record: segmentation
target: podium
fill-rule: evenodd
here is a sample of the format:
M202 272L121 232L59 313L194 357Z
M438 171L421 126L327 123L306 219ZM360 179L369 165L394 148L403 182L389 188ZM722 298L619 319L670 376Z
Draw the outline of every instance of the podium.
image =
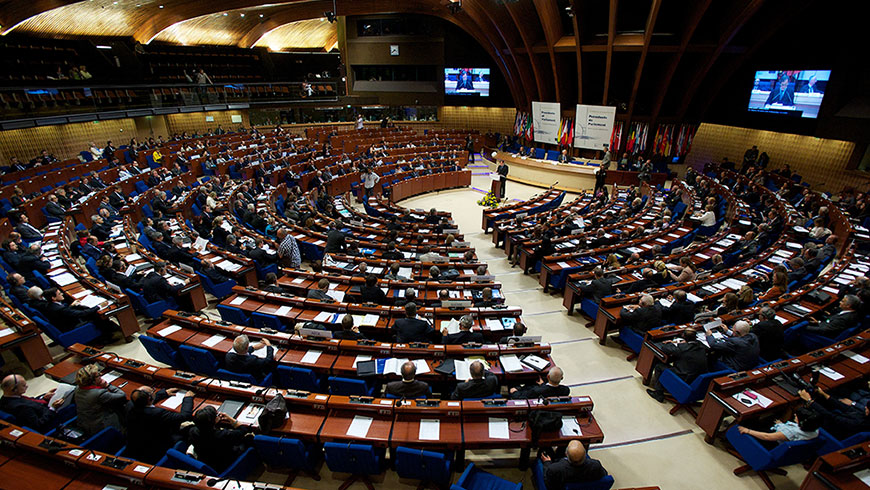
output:
M489 174L492 181L491 184L491 191L495 197L500 197L501 193L502 184L501 183L501 177L497 172L493 172Z

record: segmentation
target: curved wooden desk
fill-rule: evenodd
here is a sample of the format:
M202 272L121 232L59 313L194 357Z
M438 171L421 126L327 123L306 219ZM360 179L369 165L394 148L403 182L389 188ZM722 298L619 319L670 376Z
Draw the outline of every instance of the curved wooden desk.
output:
M498 151L495 163L492 161L491 154L487 153L482 160L490 166L490 171L494 171L500 161L505 161L509 167L508 180L515 181L535 186L549 187L557 181L559 185L553 186L555 189L578 193L584 190L593 189L595 184L595 173L599 167L573 164L561 164L554 161L539 160L532 158L523 158L510 153Z

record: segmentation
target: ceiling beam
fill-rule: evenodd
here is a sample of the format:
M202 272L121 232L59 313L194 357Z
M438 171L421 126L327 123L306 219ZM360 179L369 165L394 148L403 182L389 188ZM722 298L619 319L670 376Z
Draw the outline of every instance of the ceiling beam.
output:
M609 92L609 84L611 72L612 58L616 27L618 0L610 0L609 18L608 25L608 33L606 59L604 85L602 101L602 105L606 105L607 103Z
M643 38L643 45L637 66L628 107L628 119L631 120L636 99L645 62L649 49L658 14L661 6L662 0L652 0L652 1Z
M535 79L537 91L537 96L532 98L534 100L543 100L545 96L543 80L539 69L536 57L531 48L532 45L525 28L529 24L523 19L518 18L518 14L515 10L517 4L510 3L506 3L505 7L515 27L519 33L526 51L532 70Z
M540 20L546 40L547 48L550 57L552 68L555 92L555 101L560 103L561 99L560 80L562 80L561 66L557 61L554 49L555 44L562 38L563 34L561 21L556 3L552 0L534 0L534 4Z
M758 10L764 4L764 0L751 0L732 20L723 32L718 41L716 50L707 58L707 62L696 72L692 78L688 89L684 94L679 108L677 112L677 120L681 120L684 116L693 97L710 70L716 62L724 49L745 24Z
M520 98L515 98L515 102L519 108L527 108L530 106L532 82L527 79L528 75L527 71L520 68L519 59L516 52L513 47L513 41L518 35L509 39L509 33L504 25L507 21L501 22L493 15L503 11L485 8L481 8L480 12L492 25L496 32L502 40L509 53L512 62L517 74L519 88L522 95ZM472 10L476 12L478 5L474 2L466 2L463 8ZM479 20L478 25L483 23Z
M574 29L575 47L577 67L577 91L578 89L577 100L578 104L582 104L583 98L582 69L581 33L578 19L579 15L579 11L577 7L577 0L570 0L573 14L572 19Z

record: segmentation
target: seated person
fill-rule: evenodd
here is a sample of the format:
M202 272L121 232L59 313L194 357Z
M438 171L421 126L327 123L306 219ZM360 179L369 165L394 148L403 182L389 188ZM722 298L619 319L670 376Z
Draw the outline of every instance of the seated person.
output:
M642 292L650 288L659 286L655 278L656 273L654 269L648 268L643 268L641 272L642 278L623 286L618 286L621 292L628 294Z
M707 352L705 347L697 338L697 330L690 328L686 328L681 333L679 337L672 340L667 340L659 344L659 349L667 355L671 366L655 359L651 379L654 388L645 390L650 396L661 403L665 400L665 389L660 380L661 372L668 367L671 371L689 385L699 376L708 372L707 361Z
M387 298L385 293L378 285L378 281L376 276L370 274L365 277L365 284L359 288L362 302L380 305L384 305L387 304Z
M64 302L65 299L62 291L58 288L52 287L43 292L44 302L39 310L46 318L49 322L61 331L67 331L71 330L77 326L90 321L98 322L101 320L97 316L99 309L97 306L87 308L80 306L77 300L68 305Z
M419 308L422 304L417 304L417 294L415 288L406 288L402 298L395 300L395 306L404 306L410 303L415 303Z
M526 335L527 329L525 325L518 319L516 319L513 329L510 335L504 336L499 339L498 344L509 344L514 342L513 338L518 337L522 337Z
M542 377L538 379L536 384L528 384L518 388L515 387L509 389L511 399L530 399L545 398L559 396L567 396L570 392L570 388L560 385L563 378L563 372L561 368L554 366L548 372L545 383Z
M141 292L142 288L141 282L143 278L142 273L136 273L128 277L122 268L124 264L120 259L114 260L108 255L103 255L97 261L98 271L105 281L113 284L123 289L129 289L137 292Z
M589 297L597 304L599 304L602 298L613 294L612 280L604 277L604 270L599 266L593 269L593 279L589 283L580 287L583 294Z
M341 321L342 330L333 332L333 339L352 340L359 340L366 339L364 335L360 333L358 326L354 326L354 319L350 314L346 314Z
M162 262L155 262L153 270L146 275L142 282L142 289L145 300L152 303L169 299L177 296L183 285L180 284L175 286L170 285L164 276L167 272L166 263Z
M9 292L11 297L16 298L20 303L25 304L29 302L27 294L29 287L25 286L26 280L22 274L18 273L13 273L6 276L10 286Z
M277 254L269 252L263 248L264 244L264 240L257 236L254 240L254 247L247 252L247 256L252 259L255 260L260 267L265 267L277 263L278 259Z
M840 400L833 398L819 386L812 395L805 390L798 391L799 396L806 402L808 407L822 417L821 427L836 438L841 440L862 432L870 432L870 403L859 406L850 400Z
M467 381L458 384L451 395L451 399L460 400L471 398L483 398L495 394L499 391L499 384L498 379L495 375L488 371L480 361L473 361L469 367L469 372L472 378Z
M750 332L757 336L760 346L760 357L767 361L771 361L782 358L786 355L783 351L784 341L784 331L783 326L779 321L775 319L776 315L775 310L766 306L760 309L758 315L758 322L751 326Z
M434 265L429 268L429 279L435 281L436 281L440 280L441 272L440 268Z
M712 265L710 271L712 273L716 273L721 271L727 268L724 262L722 255L717 253L717 254L713 255L711 259Z
M329 296L327 294L330 285L329 280L325 278L321 278L318 282L316 289L308 289L307 299L315 299L323 301L333 301L333 299Z
M126 394L118 387L107 383L100 375L101 368L96 362L80 368L76 373L75 378L76 389L74 395L77 415L76 426L82 430L86 437L90 437L108 427L113 427L119 430L123 430L121 420L127 401Z
M277 283L277 275L274 273L267 273L264 279L264 284L265 284L262 288L264 291L273 293L282 294L285 292Z
M783 422L777 421L772 425L768 431L763 431L751 429L742 425L738 426L738 431L742 434L746 434L760 440L777 444L781 442L790 441L808 440L816 438L819 434L818 430L822 424L822 416L807 407L800 407L795 410L792 420Z
M445 301L450 301L449 290L443 289L438 291L438 300L431 303L431 307L435 308L442 307Z
M569 442L565 453L565 457L560 459L554 459L545 454L541 454L541 460L543 464L543 471L544 481L548 490L565 490L566 485L571 483L590 482L599 480L608 474L599 461L588 457L587 452L582 442L575 440Z
M459 321L459 332L448 334L446 327L441 330L444 344L449 344L484 343L486 338L479 332L473 332L471 331L474 321L470 315L463 315Z
M0 385L4 396L0 400L0 409L15 417L17 424L43 433L53 428L57 423L55 410L61 407L64 403L65 399L59 399L50 407L48 403L56 391L52 390L39 397L33 398L24 395L27 389L27 383L23 376L16 374L11 374L4 377Z
M207 260L202 260L200 263L200 273L208 278L215 284L220 284L226 282L230 280L230 278L219 271L211 261Z
M682 290L677 290L667 299L671 301L670 306L662 308L662 315L663 323L669 323L679 325L693 322L695 314L695 304L687 299L687 293Z
M418 258L420 262L427 263L438 263L447 262L448 258L439 254L434 252L430 252L430 247L426 246L422 246L420 249L420 254Z
M651 295L645 294L640 297L637 305L628 305L622 308L620 314L623 324L642 335L649 330L661 326L662 322L662 314L661 307L654 299Z
M385 395L390 395L400 398L413 399L426 397L430 392L429 386L426 382L420 381L415 379L416 371L416 367L415 363L411 361L407 361L402 365L401 370L402 379L399 381L394 381L387 383L384 391Z
M481 308L490 308L496 305L498 303L493 298L493 289L489 287L485 287L481 292L481 298L474 301L474 306Z
M405 313L405 318L401 318L394 321L394 329L397 343L409 343L413 342L432 343L440 343L442 339L441 333L437 331L426 321L417 317L417 305L411 302L404 305Z
M806 319L810 322L806 327L805 331L808 333L816 334L831 338L835 337L845 330L853 327L857 325L860 319L858 312L861 308L861 301L857 296L849 294L845 296L841 299L839 304L841 311L820 322L811 318Z
M760 344L757 336L752 332L748 322L742 320L736 322L732 327L730 336L719 340L709 333L706 337L710 349L718 355L721 362L738 372L754 368L759 364Z
M234 339L232 350L228 351L225 357L225 365L226 369L232 372L242 374L249 374L258 379L262 379L275 368L274 353L274 349L271 345L268 339L262 339L259 343L251 344L247 335L239 335ZM264 357L258 357L254 352L265 347L266 349Z
M670 270L669 274L672 281L682 284L688 282L694 281L695 277L695 267L690 257L686 256L680 257L679 266L672 266L669 268L674 268L679 272L674 272L674 270Z
M354 272L350 277L358 277L363 278L367 277L368 273L368 266L366 262L358 263Z
M780 297L788 292L788 280L786 272L774 271L772 276L771 287L763 294L759 298L760 301L766 301L770 300L774 301L779 299Z
M186 392L177 411L154 405L179 392L177 388L155 391L151 386L142 386L131 393L126 416L127 449L124 455L134 459L152 464L156 463L166 452L169 448L182 439L181 427L183 423L191 420L193 410L194 394L191 390Z
M238 422L231 417L217 410L214 406L208 405L196 411L193 418L194 425L188 433L188 441L192 444L197 459L213 468L218 472L222 472L230 466L252 443L254 434L245 427L240 427Z
M403 276L399 274L399 270L401 269L401 265L397 262L393 262L390 266L388 273L383 278L389 280L406 281L411 280L407 277Z

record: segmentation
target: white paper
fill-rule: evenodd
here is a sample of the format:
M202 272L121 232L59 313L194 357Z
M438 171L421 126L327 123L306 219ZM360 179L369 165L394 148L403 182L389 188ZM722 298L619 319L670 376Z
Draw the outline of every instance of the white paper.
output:
M11 335L16 332L11 328L7 328L0 330L0 337L4 337L10 335Z
M852 473L856 478L869 487L870 487L870 469L865 469Z
M178 325L171 325L169 326L164 328L158 331L157 334L164 337L169 335L182 329L182 327Z
M268 346L263 345L260 349L258 349L254 350L251 354L252 355L261 358L265 359L267 358L268 350Z
M84 307L89 308L100 305L107 302L108 300L98 295L90 295L83 298L79 301L80 305Z
M819 372L832 380L836 381L841 379L845 377L844 375L829 367L820 367Z
M306 279L303 277L297 277L291 281L291 283L296 284L300 284L304 283Z
M51 277L51 279L61 287L69 285L73 283L77 282L77 278L72 274L68 272L65 272Z
M235 306L243 304L246 301L247 297L245 296L237 296L237 297L230 301L230 305L235 305Z
M317 362L319 358L323 351L317 350L308 350L302 358L300 362L308 364L313 364Z
M219 343L226 338L225 336L218 334L216 334L202 342L202 345L208 347L213 347Z
M562 416L562 422L561 435L564 437L577 437L582 436L582 432L581 428L579 424L574 416Z
M379 315L375 314L366 314L362 319L358 325L371 326L375 326L379 320Z
M455 376L456 380L461 381L465 381L471 378L470 374L469 365L468 361L456 359L454 362Z
M314 317L313 321L320 322L331 322L332 318L333 318L334 314L333 312L324 311L319 313Z
M414 362L416 369L416 374L424 374L430 372L429 366L426 360L422 359L416 359L411 362ZM397 373L400 375L402 373Z
M237 419L241 423L247 425L258 426L258 419L263 410L263 406L261 405L252 404L245 407L239 415Z
M286 306L284 306L279 307L276 311L276 316L284 316L288 315L291 311L292 307L284 305Z
M342 291L331 290L326 292L326 295L330 297L339 302L342 302L344 298L346 292Z
M66 399L67 395L73 392L77 386L64 383L60 383L56 388L54 394L49 401L48 406L51 407L57 400Z
M441 329L447 329L448 334L458 333L460 330L459 322L455 318L450 320L445 320L441 322Z
M517 356L513 354L499 356L504 372L519 372L523 371L522 365Z
M122 373L113 370L101 376L102 381L103 380L108 384L110 384L117 379L122 376Z
M436 419L421 419L420 422L418 438L421 440L440 440L440 420Z
M502 439L506 440L509 439L509 426L507 418L498 418L490 417L488 425L489 439Z
M359 362L361 362L368 361L372 359L372 355L357 355L353 363L352 368L356 369Z
M847 350L842 352L842 354L848 357L858 363L861 364L867 363L870 359L866 357L851 350Z
M487 318L485 321L487 328L491 331L499 331L505 329L503 325L499 319Z
M352 421L347 431L348 436L359 438L366 438L370 427L373 421L371 417L356 415Z
M177 409L181 404L185 395L184 392L179 391L172 396L162 401L159 405L168 409L173 410Z

